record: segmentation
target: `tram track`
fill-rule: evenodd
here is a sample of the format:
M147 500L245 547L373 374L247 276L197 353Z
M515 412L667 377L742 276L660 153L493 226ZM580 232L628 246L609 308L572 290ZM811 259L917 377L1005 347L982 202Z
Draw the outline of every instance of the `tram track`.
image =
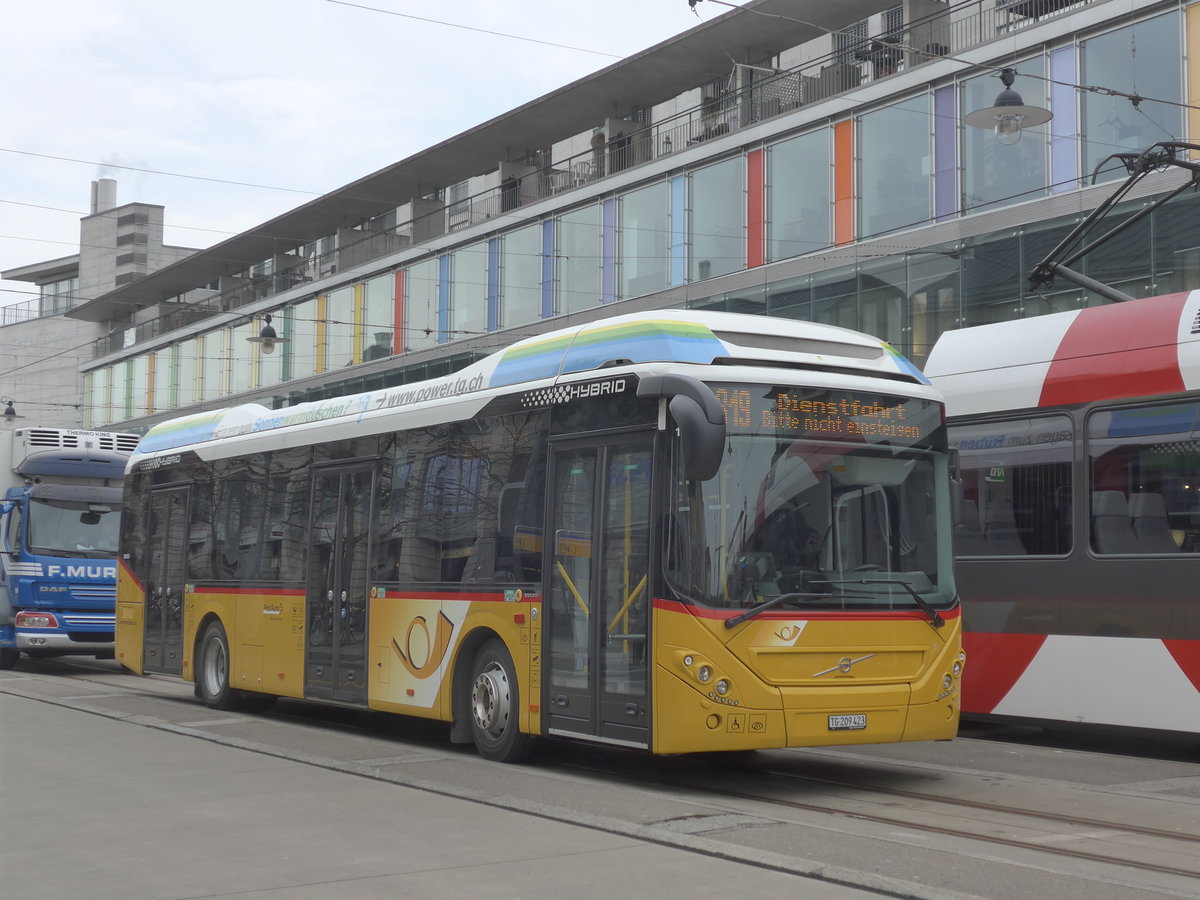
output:
M590 765L583 767L593 775L601 774L689 791L700 791L738 801L845 818L951 838L962 839L1082 861L1135 869L1170 876L1200 879L1200 867L1183 867L1135 858L1132 854L1117 858L1110 853L1056 846L1044 840L1025 839L988 832L982 828L972 831L931 823L952 818L961 822L963 818L937 811L939 807L1089 829L1089 834L1067 837L1081 840L1126 837L1177 842L1186 845L1200 845L1200 835L1088 817L872 785L857 784L844 780L765 770L722 767L725 771L757 777L767 776L785 783L803 784L866 795L873 795L919 803L921 815L899 816L875 813L848 803L836 804L797 800L779 796L776 785L764 791L723 787L711 779L664 778L661 774L643 777L625 767L605 767ZM987 825L1000 829L1031 829L1031 825L1014 822L994 821Z

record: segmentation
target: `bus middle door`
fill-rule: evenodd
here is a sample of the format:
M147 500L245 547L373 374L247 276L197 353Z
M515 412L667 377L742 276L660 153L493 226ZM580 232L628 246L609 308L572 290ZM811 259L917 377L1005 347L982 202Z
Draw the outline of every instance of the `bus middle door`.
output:
M649 672L649 514L653 433L646 433L582 445L576 441L556 446L553 453L546 571L549 590L543 634L547 676L544 683L544 707L551 734L586 736L627 746L650 746L648 698Z
M374 465L359 465L352 467L325 468L314 471L307 565L305 697L362 705L366 704L366 644L368 571L372 499L374 484Z
M185 571L189 544L188 521L189 488L185 486L158 488L151 492L149 505L148 550L149 571L145 586L144 611L143 667L146 672L180 675L182 671L182 627Z

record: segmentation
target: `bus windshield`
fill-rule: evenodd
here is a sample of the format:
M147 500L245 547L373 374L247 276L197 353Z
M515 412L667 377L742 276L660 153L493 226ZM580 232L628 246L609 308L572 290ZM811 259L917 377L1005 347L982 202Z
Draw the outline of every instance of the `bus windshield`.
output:
M708 481L686 481L677 467L665 558L667 584L679 598L714 607L745 609L779 597L782 605L819 609L948 608L955 599L950 563L949 502L945 433L939 404L926 400L763 385L714 385L726 411L728 441L720 472Z
M30 501L27 540L30 553L63 557L86 558L112 558L117 552L120 514L119 509L107 505L73 501L51 500L34 498Z

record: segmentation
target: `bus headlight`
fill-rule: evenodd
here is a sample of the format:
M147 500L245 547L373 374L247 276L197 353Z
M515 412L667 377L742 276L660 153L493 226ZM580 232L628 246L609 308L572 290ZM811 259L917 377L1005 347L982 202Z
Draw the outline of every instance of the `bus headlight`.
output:
M708 683L712 677L712 670L710 666L706 665L701 665L697 671L697 678L702 683Z
M715 690L718 695L726 695L730 689L730 682L723 678L717 681L715 685Z
M955 661L952 668L953 676L956 678L960 677L962 669L962 661Z
M943 679L943 690L948 691L952 688L953 682L951 676L948 674L946 674Z

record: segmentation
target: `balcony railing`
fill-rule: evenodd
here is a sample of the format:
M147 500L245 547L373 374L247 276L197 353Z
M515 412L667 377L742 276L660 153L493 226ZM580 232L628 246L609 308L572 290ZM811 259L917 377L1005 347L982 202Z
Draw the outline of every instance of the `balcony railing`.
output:
M421 243L441 235L480 224L507 213L790 112L943 57L952 56L1045 20L1105 0L966 0L936 14L906 23L903 28L872 36L797 68L763 75L757 67L751 83L740 90L707 100L698 107L610 139L606 144L467 197L458 197L428 214L397 225L388 232L363 232L362 240L344 241L345 232L339 234L339 247L329 253L297 259L295 266L276 268L273 275L254 278L197 304L203 315L225 312ZM175 327L176 319L165 317L138 329L136 343ZM119 335L96 342L95 356L107 355L127 345Z
M42 315L40 301L36 299L6 306L0 308L0 327L36 319Z

